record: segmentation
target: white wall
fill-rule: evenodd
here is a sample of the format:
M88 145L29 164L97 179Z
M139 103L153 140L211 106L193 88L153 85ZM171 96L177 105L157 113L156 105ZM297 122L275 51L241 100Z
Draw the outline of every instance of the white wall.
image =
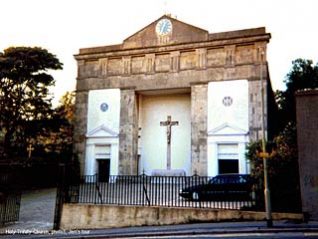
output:
M249 173L249 166L246 160L245 155L246 146L249 140L248 135L248 80L237 80L233 81L210 82L208 86L208 176L214 176L218 174L218 144L238 144L239 173ZM223 105L223 101L224 97L230 97L232 100L232 104L228 106Z
M140 113L139 122L141 130L140 146L141 158L139 165L139 171L141 172L145 171L146 174L151 175L152 171L156 169L166 169L167 135L165 126L160 126L160 121L166 121L169 114L172 118L172 121L179 121L179 126L172 126L171 147L171 169L184 169L188 175L190 173L191 161L191 120L190 107L191 103L190 94L175 94L173 95L155 95L153 96L143 95L139 98L140 102L139 113Z
M110 146L110 174L114 175L118 174L118 152L119 138L118 138L120 118L120 89L107 89L103 90L93 90L89 92L88 101L88 116L87 125L85 161L85 175L92 175L98 173L97 162L96 158L98 158L96 148L96 146L105 145ZM101 111L101 104L105 102L108 106L108 111Z
M208 131L209 131L225 123L235 126L244 130L248 131L248 80L236 80L234 81L230 81L210 82L208 85ZM232 106L224 106L222 102L223 98L229 95L233 100Z
M89 91L88 102L88 110L87 129L87 133L94 129L103 124L114 131L119 133L119 128L120 106L120 89L105 89L103 90L93 90ZM109 107L106 112L101 111L100 107L102 103L106 103Z

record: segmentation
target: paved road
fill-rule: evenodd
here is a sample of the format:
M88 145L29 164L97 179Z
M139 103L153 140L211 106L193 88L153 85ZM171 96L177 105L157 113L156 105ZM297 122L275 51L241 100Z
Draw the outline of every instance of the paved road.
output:
M213 234L197 235L175 236L155 237L156 238L160 238L165 239L163 238L176 239L185 239L189 238L204 239L211 238L211 239L215 238L236 239L317 239L318 237L318 233L305 233L299 232L297 233L245 233L239 234L241 233L227 234ZM134 239L145 238L143 237L134 237ZM149 238L153 238L151 237L146 237Z
M177 238L223 238L236 239L254 238L258 239L263 238L279 238L298 239L302 238L309 239L318 239L318 222L312 222L308 224L302 223L297 223L281 221L274 221L274 228L267 228L265 222L235 222L213 223L201 223L164 226L153 226L133 227L109 229L87 230L59 231L15 231L16 235L4 235L4 238L47 238L127 238ZM16 233L22 233L19 235Z
M13 229L16 230L35 230L33 229L42 230L49 230L53 228L54 213L56 196L56 188L47 188L49 189L32 190L23 192L21 200L20 214L19 221L12 224L8 224L5 228L0 228L0 231Z

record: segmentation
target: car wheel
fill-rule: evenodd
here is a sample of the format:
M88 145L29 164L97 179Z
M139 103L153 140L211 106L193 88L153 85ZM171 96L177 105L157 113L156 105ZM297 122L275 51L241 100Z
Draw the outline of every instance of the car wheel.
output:
M195 201L199 200L199 194L197 192L193 192L192 195L192 200L196 200Z

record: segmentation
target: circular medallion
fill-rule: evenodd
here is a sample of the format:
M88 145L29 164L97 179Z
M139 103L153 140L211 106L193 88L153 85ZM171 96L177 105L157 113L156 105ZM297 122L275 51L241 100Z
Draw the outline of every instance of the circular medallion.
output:
M233 99L229 96L225 96L222 101L223 105L227 107L232 105L233 101Z
M107 111L109 107L107 103L103 102L105 103L103 103L100 105L100 109L102 112L106 112Z
M159 21L158 22L156 26L156 33L161 36L167 35L171 33L172 31L172 24L170 20L166 18L164 18Z

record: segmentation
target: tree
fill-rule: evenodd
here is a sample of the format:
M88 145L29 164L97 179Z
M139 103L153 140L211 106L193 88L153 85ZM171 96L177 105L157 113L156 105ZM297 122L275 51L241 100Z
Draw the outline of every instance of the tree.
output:
M286 78L284 82L286 85L286 91L276 91L276 98L279 108L279 117L281 125L280 126L281 132L288 125L294 125L296 121L296 110L295 93L299 90L318 88L318 63L315 65L313 65L313 61L304 59L297 59L292 62L292 70L288 73Z
M273 141L268 141L266 147L266 151L270 153L270 158L268 158L268 168L269 182L271 194L272 207L274 211L290 211L297 212L301 211L300 191L297 155L297 150L296 129L290 123L279 135L275 137ZM250 160L252 169L252 175L259 182L258 187L258 194L259 196L258 201L262 206L264 202L263 192L264 186L263 177L264 173L263 166L263 162L257 153L262 152L261 141L252 143L248 146L247 157Z
M318 64L314 65L311 60L297 59L291 63L293 64L291 70L287 75L284 83L286 83L286 91L276 91L276 99L279 109L278 114L280 133L274 138L272 142L267 142L267 152L273 152L272 156L268 159L268 166L272 203L274 211L280 209L287 210L299 211L301 206L300 199L298 163L297 135L296 124L296 108L295 93L300 90L318 88ZM260 183L260 189L263 189L263 167L262 160L259 159L258 154L261 151L260 142L254 142L249 145L247 153L247 158L251 161L252 167L252 174ZM263 201L262 196L259 201Z
M55 82L52 76L48 74L48 70L55 70L62 69L62 64L55 56L44 49L37 47L12 47L4 50L0 55L0 109L1 113L0 120L0 130L3 136L3 144L4 154L6 157L11 156L14 152L18 152L17 148L21 148L26 143L23 137L24 133L24 127L26 123L31 120L40 120L51 117L52 111L51 102L48 87L53 86Z
M43 156L43 154L54 154L59 158L63 158L69 160L72 156L73 134L73 126L75 103L75 92L67 92L61 97L60 104L54 111L52 118L47 120L43 122L42 128L38 130L38 133L32 137L34 140L35 146L37 150L37 155ZM36 124L39 125L39 123Z

